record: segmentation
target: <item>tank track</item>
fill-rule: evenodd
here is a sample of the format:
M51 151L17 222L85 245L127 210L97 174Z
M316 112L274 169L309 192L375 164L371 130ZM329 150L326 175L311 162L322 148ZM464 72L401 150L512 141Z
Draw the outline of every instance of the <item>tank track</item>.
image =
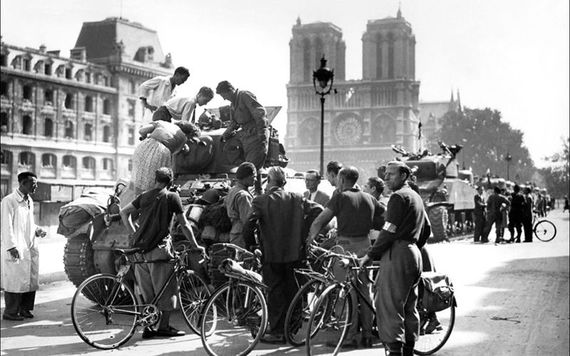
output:
M65 273L67 274L69 280L76 286L78 286L86 279L97 272L94 263L93 251L91 242L87 234L82 234L67 240L64 250L64 256L63 260Z

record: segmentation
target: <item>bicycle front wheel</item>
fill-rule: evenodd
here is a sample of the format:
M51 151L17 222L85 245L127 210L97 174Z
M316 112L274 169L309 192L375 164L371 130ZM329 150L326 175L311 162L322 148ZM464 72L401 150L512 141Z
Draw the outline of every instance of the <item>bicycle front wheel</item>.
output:
M534 235L540 240L544 242L551 241L556 236L557 230L555 225L551 221L547 220L542 220L537 222L533 229Z
M418 309L420 316L420 335L415 344L414 353L420 355L430 355L436 352L442 348L449 338L453 329L455 321L455 313L456 303L455 298L453 295L450 307L438 312L428 312L419 305L418 304Z
M204 306L201 322L201 340L208 354L213 356L232 355L246 355L253 350L265 332L267 325L268 312L265 298L259 287L244 282L230 281L221 286L213 293Z
M320 294L325 289L325 284L319 280L313 279L303 285L297 292L292 300L287 312L285 322L285 335L288 342L295 346L299 346L304 345L310 316L315 307L316 302Z
M181 273L179 283L179 297L182 313L187 324L191 331L200 336L200 319L202 308L211 294L205 281L192 270L187 270L182 272Z
M83 341L96 348L103 349L114 349L128 341L135 331L138 314L137 300L130 287L115 276L110 274L99 274L86 279L78 288L73 297L71 305L71 317L74 328Z
M336 355L340 352L342 344L347 336L348 330L351 325L353 307L354 303L352 297L347 288L340 284L335 284L326 288L319 297L310 316L306 337L306 345L307 355Z

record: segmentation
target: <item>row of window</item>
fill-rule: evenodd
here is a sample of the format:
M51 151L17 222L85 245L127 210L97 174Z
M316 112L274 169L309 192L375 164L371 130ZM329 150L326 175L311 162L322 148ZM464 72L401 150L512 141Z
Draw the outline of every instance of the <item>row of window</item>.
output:
M22 99L25 101L34 102L33 93L35 88L31 85L25 83L22 87ZM73 110L76 109L75 100L76 93L64 93L65 97L63 101L64 108ZM84 98L83 112L94 112L95 108L95 102L96 98L87 94ZM54 89L43 89L43 99L44 105L48 105L53 106L54 100ZM11 98L8 82L4 81L0 81L0 96ZM107 98L103 98L102 105L102 113L106 115L111 115L111 99Z
M22 166L33 167L35 166L35 154L27 151L25 152L21 152L18 157L18 165ZM57 168L57 157L55 154L47 153L41 155L41 168ZM77 168L77 158L72 155L64 155L62 158L62 164L61 168L66 169L73 169ZM89 156L81 158L81 168L87 170L96 170L96 158ZM9 170L11 170L12 162L13 160L11 151L7 150L1 150L1 164L5 166ZM114 169L114 161L110 158L103 158L101 164L101 169L105 171L110 171ZM129 159L129 172L131 169L132 163Z
M33 120L30 115L25 115L21 118L20 129L20 133L26 135L34 135L33 124ZM43 136L49 138L55 137L55 131L54 120L50 118L45 118L43 122ZM64 124L63 138L76 139L76 129L74 123L68 119ZM85 123L83 126L83 135L82 139L86 141L94 141L94 128L92 123ZM0 129L1 133L8 133L10 128L7 113L3 112L0 115ZM108 143L112 142L112 129L110 125L103 125L102 130L102 142ZM128 145L135 145L135 129L129 126L128 131Z
M79 69L73 75L73 66L71 63L61 64L54 69L52 59L41 59L37 61L32 65L32 55L18 55L13 58L10 65L13 69L26 71L49 76L55 75L55 76L68 79L74 79L80 82L105 86L110 86L110 78L105 74L98 72L90 72L83 69ZM4 53L0 55L0 65L4 67L8 67L8 55Z

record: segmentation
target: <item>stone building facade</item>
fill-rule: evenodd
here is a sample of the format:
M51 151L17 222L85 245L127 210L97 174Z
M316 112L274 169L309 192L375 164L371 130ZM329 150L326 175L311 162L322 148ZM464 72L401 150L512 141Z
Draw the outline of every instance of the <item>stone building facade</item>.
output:
M420 82L415 80L415 36L410 25L398 11L397 17L369 20L362 38L363 64L362 80L345 80L345 46L341 29L331 23L320 23L301 24L300 20L293 26L290 44L290 80L287 86L288 104L288 118L286 144L291 168L302 171L319 168L320 122L320 100L313 87L312 74L320 65L319 60L323 54L328 61L328 66L335 71L334 86L335 92L326 97L324 127L324 164L333 159L359 168L362 174L376 175L377 166L395 157L390 145L401 145L409 151L416 151L419 119L418 101Z
M113 186L119 178L130 179L131 157L138 142L138 130L142 124L143 109L138 97L138 88L143 81L158 75L170 75L172 71L171 55L164 55L156 32L141 25L121 18L108 18L102 21L84 23L75 46L68 57L61 56L60 51L49 51L43 46L37 49L8 44L3 41L0 46L0 59L1 175L1 193L2 197L18 186L17 173L28 170L35 172L42 185L36 199L48 202L66 202L78 197L86 186Z

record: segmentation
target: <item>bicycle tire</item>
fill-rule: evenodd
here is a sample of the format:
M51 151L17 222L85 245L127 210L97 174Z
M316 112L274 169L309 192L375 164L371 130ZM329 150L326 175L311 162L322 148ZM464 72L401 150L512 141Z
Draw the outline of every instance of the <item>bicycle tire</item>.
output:
M536 238L544 242L548 242L554 239L557 233L557 229L555 225L551 221L547 220L540 220L534 225L533 232Z
M451 306L448 308L432 314L436 316L434 320L425 310L422 310L421 305L417 305L420 312L420 335L415 344L414 353L418 355L429 355L433 354L442 348L448 340L453 330L455 324L456 306L457 306L455 296L452 296Z
M212 356L221 356L225 355L240 356L246 355L253 350L266 331L268 319L268 312L265 297L260 288L250 283L239 281L231 281L224 284L214 291L206 303L202 313L200 333L202 343L207 353Z
M135 332L138 318L138 300L130 287L116 276L109 274L98 274L90 277L80 284L73 297L71 305L71 319L76 332L82 340L91 346L100 349L115 349L127 342Z
M321 280L313 279L304 284L297 292L289 305L284 323L284 330L286 339L291 345L300 346L304 344L306 339L306 328L310 317L310 313L314 308L317 299L325 285Z
M313 355L313 348L318 349L318 354L337 355L341 350L342 345L347 336L348 330L351 324L354 301L352 296L344 285L336 283L327 287L318 298L309 320L309 325L306 336L306 347L307 355Z
M179 282L179 290L178 294L182 313L187 325L193 333L200 335L200 320L202 309L211 293L206 282L197 274L192 270L186 270L181 272Z

